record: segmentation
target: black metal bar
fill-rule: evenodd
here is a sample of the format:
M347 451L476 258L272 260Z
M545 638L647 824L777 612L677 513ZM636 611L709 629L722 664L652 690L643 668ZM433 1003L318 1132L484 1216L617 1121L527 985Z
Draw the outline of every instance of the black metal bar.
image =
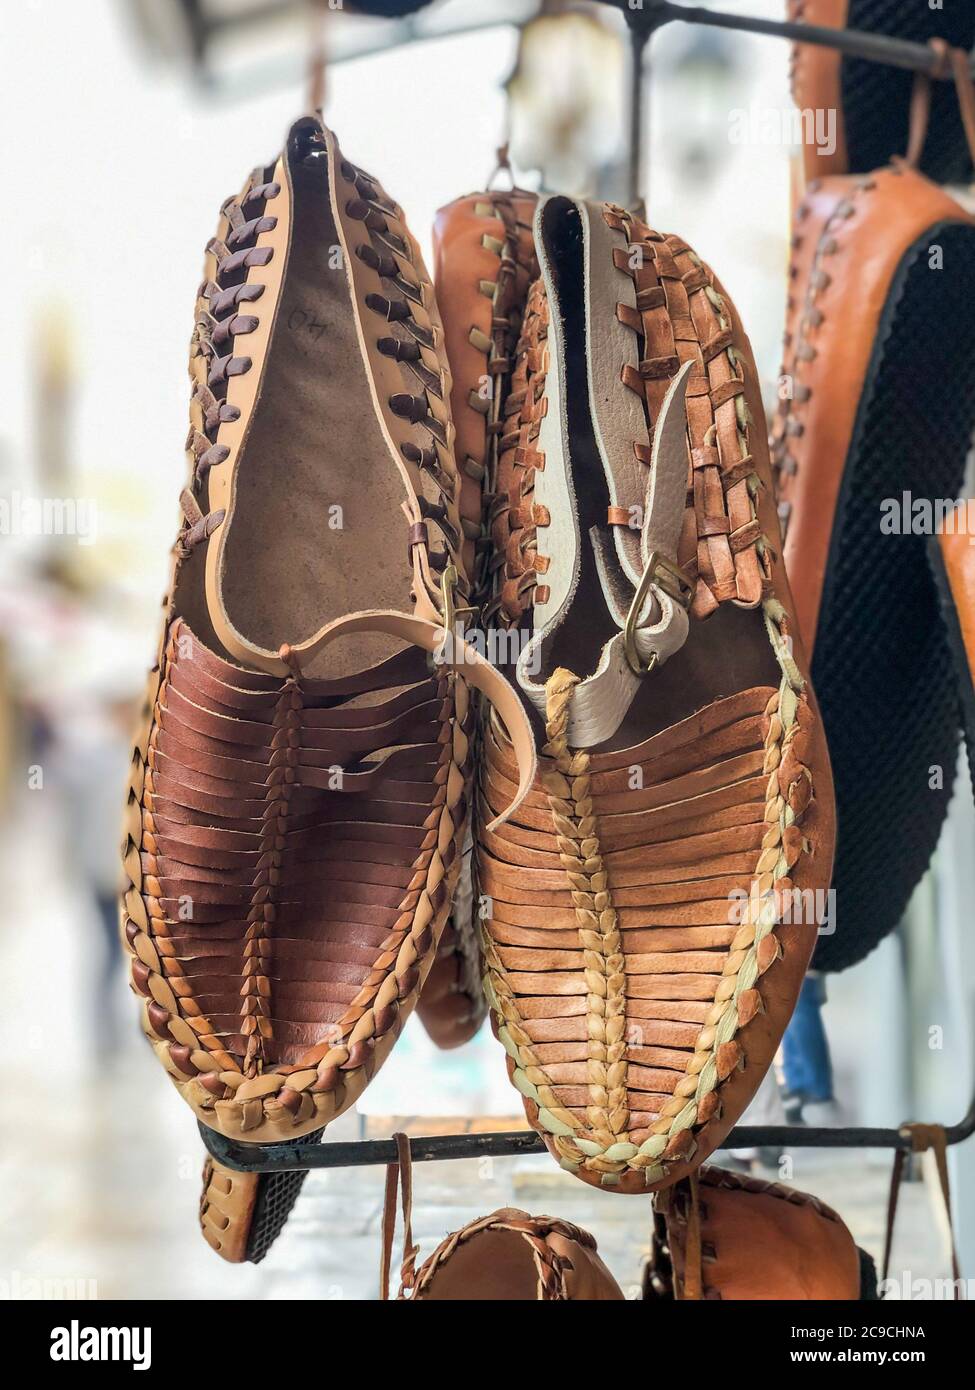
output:
M239 1171L264 1173L386 1164L396 1160L396 1145L391 1139L301 1145L286 1141L270 1144L250 1144L230 1139L200 1123L200 1133L211 1156L226 1166ZM906 1129L864 1128L815 1128L800 1126L734 1127L722 1148L846 1148L911 1149L911 1141ZM513 1157L546 1151L541 1138L532 1131L504 1132L412 1137L411 1143L412 1158L418 1162L484 1157ZM975 1097L968 1112L960 1123L945 1128L949 1146L962 1142L975 1133Z
M644 103L645 76L644 67L644 55L651 31L641 26L632 25L630 29L630 90L628 172L627 184L629 205L633 207L645 192L641 179L645 130Z
M908 70L923 72L934 78L950 79L952 74L939 71L941 60L929 46L878 34L849 29L838 29L788 21L768 20L707 9L699 6L685 7L666 0L644 0L639 4L626 0L599 0L621 10L631 28L651 33L669 22L680 22L793 40L833 48L845 54Z

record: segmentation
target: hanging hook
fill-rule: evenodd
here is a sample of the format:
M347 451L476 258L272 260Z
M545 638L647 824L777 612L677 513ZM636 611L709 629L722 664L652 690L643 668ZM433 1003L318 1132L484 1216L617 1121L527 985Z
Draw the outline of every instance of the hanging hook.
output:
M311 0L311 8L309 18L309 58L307 80L307 107L311 113L319 112L324 108L326 88L327 53L325 39L325 16L328 9L328 0Z

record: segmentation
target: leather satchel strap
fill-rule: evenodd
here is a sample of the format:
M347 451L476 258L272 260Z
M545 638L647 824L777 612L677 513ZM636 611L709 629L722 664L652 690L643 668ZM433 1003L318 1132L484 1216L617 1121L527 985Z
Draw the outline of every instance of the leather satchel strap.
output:
M928 43L937 56L938 64L932 74L917 71L913 85L909 115L909 139L904 161L910 168L918 168L928 132L931 104L932 80L953 77L959 102L959 111L970 154L975 164L975 85L972 78L969 55L964 49L952 47L943 39L933 38Z
M380 1299L389 1301L389 1284L396 1224L397 1198L400 1194L404 1228L403 1257L401 1267L401 1285L404 1290L413 1290L415 1264L418 1248L413 1242L412 1225L412 1164L410 1139L399 1131L393 1137L398 1153L398 1160L387 1165L382 1223L382 1249L380 1275Z
M892 1247L894 1226L904 1172L909 1155L933 1151L948 1222L954 1290L953 1297L958 1301L961 1276L955 1240L951 1208L949 1175L947 1159L947 1136L943 1126L914 1123L902 1125L900 1133L910 1138L912 1149L898 1149L894 1158L887 1210L887 1221L882 1270L882 1281L887 1281Z

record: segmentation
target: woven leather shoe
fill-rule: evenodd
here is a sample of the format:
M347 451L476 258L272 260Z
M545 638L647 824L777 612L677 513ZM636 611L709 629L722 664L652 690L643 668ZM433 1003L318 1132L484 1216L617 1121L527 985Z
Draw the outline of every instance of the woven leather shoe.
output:
M536 214L535 241L543 274L531 292L504 432L493 539L500 563L491 620L519 638L507 674L544 722L542 771L531 794L504 828L486 824L509 799L517 764L495 724L487 732L481 764L479 859L487 997L528 1117L562 1165L588 1182L631 1193L676 1181L720 1143L759 1084L790 1014L821 920L832 863L833 811L829 763L780 558L761 403L751 352L734 308L709 270L678 237L663 237L617 208L550 198Z
M782 1185L705 1165L695 1177L657 1194L650 1255L643 1274L643 1300L740 1300L751 1301L876 1300L876 1269L870 1256L858 1248L841 1218L817 1198Z
M283 155L224 204L217 236L208 247L191 355L190 482L157 665L150 680L126 810L122 926L149 1041L178 1089L205 1125L244 1142L310 1138L352 1104L386 1057L430 969L450 906L468 815L472 686L497 699L525 758L525 788L535 752L523 713L507 684L473 648L445 634L468 595L449 404L450 378L433 291L400 210L373 179L343 158L332 134L311 117L292 127ZM201 1216L205 1237L228 1259L260 1258L287 1213L301 1176L257 1180L208 1164Z
M946 350L946 330L964 344L975 329L975 221L947 192L900 165L867 176L824 179L811 187L796 213L780 406L773 425L772 450L786 565L794 591L800 634L809 653L833 761L841 835L835 869L836 930L820 938L814 963L823 970L843 969L861 959L898 923L934 849L952 792L958 728L949 650L924 549L936 518L960 489L975 418L975 358L966 350ZM870 712L864 722L850 711Z
M531 226L536 196L520 190L495 190L464 196L438 211L433 233L435 290L443 324L444 346L452 374L451 409L456 430L455 449L460 483L459 504L465 534L464 553L465 571L472 576L473 601L480 607L490 583L492 552L482 513L484 496L493 501L500 435L527 294L538 271ZM416 1011L429 1035L442 1048L458 1047L476 1035L487 1008L482 986L476 898L473 881L472 847L468 841L450 919L441 938L436 959L424 986Z

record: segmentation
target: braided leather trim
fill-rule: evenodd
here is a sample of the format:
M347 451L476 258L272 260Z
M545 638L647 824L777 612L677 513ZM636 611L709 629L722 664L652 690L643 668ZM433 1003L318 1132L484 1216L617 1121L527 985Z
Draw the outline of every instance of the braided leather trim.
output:
M825 1219L843 1225L842 1219L834 1210L816 1196L775 1181L756 1177L752 1175L729 1171L706 1164L700 1170L698 1175L701 1185L727 1190L743 1191L749 1194L765 1195L786 1201L793 1205L809 1207ZM686 1184L682 1181L671 1190L676 1193L685 1190Z
M421 1295L436 1277L439 1270L456 1252L458 1248L488 1231L508 1232L522 1238L531 1248L538 1278L538 1299L544 1301L567 1301L569 1297L566 1281L566 1271L572 1267L551 1249L547 1242L549 1236L555 1234L595 1253L597 1248L595 1239L590 1233L566 1221L546 1216L532 1217L525 1213L511 1209L497 1212L474 1221L448 1236L418 1270L411 1287L401 1286L397 1299L404 1300Z
M456 428L455 451L461 473L459 503L464 539L473 546L472 604L477 608L484 601L492 552L487 519L496 483L502 409L507 398L526 297L538 270L531 224L536 195L518 190L481 192L459 200L439 213L435 233L438 285L444 277L443 310L446 354L453 364L452 413ZM488 1009L481 986L482 971L475 916L478 900L474 854L470 854L468 879L461 876L450 921L444 932L418 1008L425 1027L442 1046L456 1045L475 1035ZM490 257L497 268L468 286L460 277L463 271L475 276ZM471 324L470 304L475 304L479 322ZM479 246L476 269L472 264L471 247ZM490 381L491 395L483 394L483 378ZM450 317L455 301L464 307ZM450 255L455 238L460 254Z
M686 390L691 459L687 505L678 556L679 564L697 580L691 613L704 618L725 600L752 607L770 598L774 551L759 522L754 499L763 485L753 466L748 435L754 424L745 401L744 373L733 341L734 326L729 306L709 269L681 239L652 231L641 220L614 205L603 206L606 224L626 235L630 248L614 250L614 270L633 279L638 307L618 303L616 317L638 335L642 347L639 369L623 366L621 382L643 400L647 417L648 441L632 441L636 457L649 466L653 428L672 378L687 359L698 362L704 370L694 374ZM517 623L534 602L534 591L548 562L538 551L537 528L549 522L533 499L533 472L545 464L535 445L548 402L545 397L548 312L544 287L538 280L531 290L512 389L507 402L497 493L488 519L495 550L493 596L484 613L506 625Z

